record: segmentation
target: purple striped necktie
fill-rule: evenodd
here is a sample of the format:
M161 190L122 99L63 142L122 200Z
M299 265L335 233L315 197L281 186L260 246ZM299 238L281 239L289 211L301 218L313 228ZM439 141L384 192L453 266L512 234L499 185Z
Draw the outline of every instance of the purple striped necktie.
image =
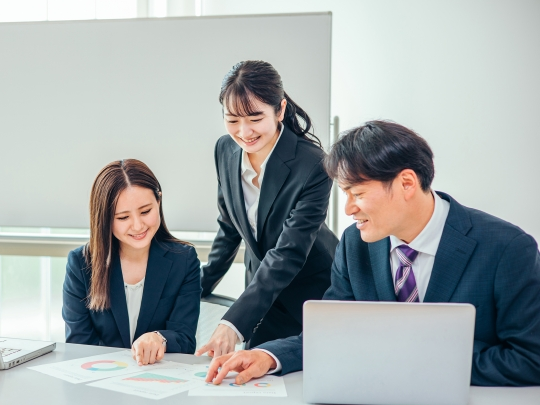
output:
M400 260L400 264L397 270L395 280L395 291L398 302L419 302L418 291L414 274L412 270L412 264L418 255L418 251L415 250L406 245L401 245L397 247L396 252Z

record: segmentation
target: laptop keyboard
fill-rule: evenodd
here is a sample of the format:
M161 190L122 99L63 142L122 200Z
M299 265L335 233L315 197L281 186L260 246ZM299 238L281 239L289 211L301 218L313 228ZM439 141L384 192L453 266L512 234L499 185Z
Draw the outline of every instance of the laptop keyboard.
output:
M9 355L13 354L21 350L19 349L1 348L0 349L0 354L4 357L5 357Z

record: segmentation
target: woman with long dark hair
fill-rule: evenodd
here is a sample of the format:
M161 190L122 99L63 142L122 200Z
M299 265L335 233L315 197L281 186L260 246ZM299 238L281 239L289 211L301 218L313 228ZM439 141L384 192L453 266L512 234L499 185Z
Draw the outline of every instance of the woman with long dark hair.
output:
M223 79L219 100L223 107L224 122L228 134L219 139L215 148L215 158L218 180L219 231L213 243L207 265L202 268L203 297L211 293L231 266L242 239L245 243L246 289L225 315L208 343L196 351L197 356L208 351L212 357L231 352L238 341L245 341L250 348L267 341L299 334L302 330L302 304L309 299L320 299L330 284L330 269L338 239L325 224L332 182L323 169L322 162L324 155L319 139L314 135L308 114L293 101L284 90L280 75L269 63L262 61L246 61L236 64Z
M200 305L200 264L193 246L177 239L168 231L163 214L161 186L151 170L143 163L133 158L107 164L97 176L92 187L90 199L90 242L69 253L63 292L63 303L62 314L66 324L66 342L84 344L131 348L134 357L140 365L152 364L162 359L164 352L194 353L195 347L195 337Z

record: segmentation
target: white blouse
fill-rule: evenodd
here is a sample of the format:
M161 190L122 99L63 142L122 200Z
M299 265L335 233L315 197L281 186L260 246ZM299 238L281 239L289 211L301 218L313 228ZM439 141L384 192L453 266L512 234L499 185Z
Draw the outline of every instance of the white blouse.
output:
M260 193L267 163L279 140L285 126L280 122L281 129L277 139L272 149L264 161L261 165L258 181L259 187L258 187L253 184L253 180L257 175L256 171L253 168L249 159L248 154L245 150L242 152L241 173L242 186L246 211L250 226L255 240L257 240L257 225L258 209Z
M130 329L130 341L132 345L136 328L142 300L144 285L145 277L141 281L135 284L131 285L124 282L126 299L128 314L129 323Z

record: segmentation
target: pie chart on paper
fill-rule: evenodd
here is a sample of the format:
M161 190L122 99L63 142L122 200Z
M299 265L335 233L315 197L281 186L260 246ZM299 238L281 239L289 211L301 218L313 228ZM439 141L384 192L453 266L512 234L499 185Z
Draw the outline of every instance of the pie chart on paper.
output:
M128 367L128 364L124 362L111 360L97 360L99 361L88 362L81 365L81 369L82 368L89 371L116 371L124 369Z

